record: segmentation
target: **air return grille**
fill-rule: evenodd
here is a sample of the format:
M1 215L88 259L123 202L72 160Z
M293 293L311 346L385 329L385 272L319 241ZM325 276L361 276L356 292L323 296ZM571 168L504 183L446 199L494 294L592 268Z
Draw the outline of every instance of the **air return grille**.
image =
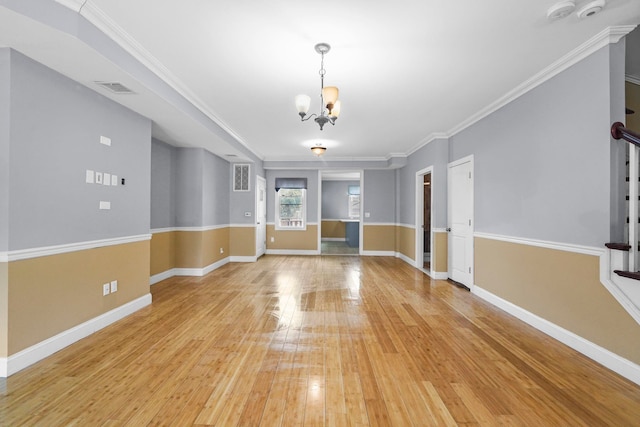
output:
M233 167L234 174L233 185L233 191L249 191L249 164L234 164Z
M118 82L108 82L96 81L95 83L103 87L113 93L118 94L133 94L134 92L133 91L122 84Z

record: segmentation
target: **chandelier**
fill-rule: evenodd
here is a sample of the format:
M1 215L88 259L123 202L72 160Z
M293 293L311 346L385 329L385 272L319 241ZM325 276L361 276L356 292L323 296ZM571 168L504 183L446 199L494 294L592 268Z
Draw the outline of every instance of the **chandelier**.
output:
M318 43L315 46L315 51L321 55L321 67L319 72L321 83L321 94L320 92L321 104L320 113L307 116L311 100L309 96L302 94L295 97L296 107L301 118L301 121L306 121L315 116L314 121L320 126L320 130L323 130L323 126L327 123L334 125L340 113L341 102L338 99L338 88L334 86L324 87L324 77L326 73L324 66L324 55L329 52L331 48L329 44L325 43Z

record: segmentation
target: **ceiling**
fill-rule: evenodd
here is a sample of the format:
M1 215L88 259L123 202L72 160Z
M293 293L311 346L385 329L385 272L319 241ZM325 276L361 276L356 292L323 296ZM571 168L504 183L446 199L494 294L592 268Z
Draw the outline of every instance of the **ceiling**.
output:
M315 160L308 147L320 142L328 148L325 160L378 160L407 155L434 137L451 135L537 75L557 63L608 27L640 24L640 0L609 0L603 11L582 21L574 14L552 23L545 17L554 0L483 0L402 0L391 2L328 0L317 2L282 0L184 0L177 2L150 0L30 0L0 0L0 46L9 46L153 120L153 135L175 146L200 146L227 159L257 157L267 161L296 161ZM339 86L342 112L335 126L327 125L322 132L312 120L301 123L294 105L294 96L304 92L312 97L311 113L318 110L320 56L313 49L317 42L328 42L332 48L325 58L325 85ZM78 13L110 38L112 46L69 20ZM116 96L97 86L94 81L119 81L136 93ZM628 62L627 75L640 81L640 53ZM577 0L578 9L589 2Z

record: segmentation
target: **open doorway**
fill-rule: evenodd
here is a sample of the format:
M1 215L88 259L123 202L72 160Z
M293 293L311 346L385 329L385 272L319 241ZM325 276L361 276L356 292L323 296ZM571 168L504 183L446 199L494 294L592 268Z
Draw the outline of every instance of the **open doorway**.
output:
M423 177L423 269L427 271L431 271L431 173L426 173Z
M426 273L433 277L433 272L436 261L432 250L433 246L432 208L433 206L433 166L431 166L416 172L415 189L415 225L416 229L415 238L415 267L420 269Z
M361 226L360 222L361 208L361 171L322 171L321 176L322 182L321 189L321 214L320 235L321 239L320 246L322 255L360 255L360 236Z

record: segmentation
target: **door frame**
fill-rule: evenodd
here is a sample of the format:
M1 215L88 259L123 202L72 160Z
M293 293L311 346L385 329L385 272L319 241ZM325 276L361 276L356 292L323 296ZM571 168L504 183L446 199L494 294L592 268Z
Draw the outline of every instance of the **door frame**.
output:
M430 270L424 270L424 264L423 260L424 248L423 230L424 222L424 176L430 174L431 176L431 213L430 218L431 226L430 237L433 246L433 229L434 209L433 205L434 181L433 165L416 172L415 189L415 251L416 249L414 266L428 274L431 277L433 277L434 259L434 250L431 251L432 257Z
M452 258L451 254L452 246L450 243L451 213L451 199L450 194L451 190L450 175L451 168L467 163L470 165L471 182L470 195L470 218L471 222L470 229L470 235L471 243L469 248L470 252L470 264L469 283L461 283L472 291L474 286L475 266L474 242L475 218L475 201L474 196L475 188L474 155L469 155L447 164L447 178L448 182L447 195L447 239L448 249L447 254L448 258L447 267L449 279L452 275Z
M256 255L256 259L265 254L266 252L266 234L267 200L266 179L256 174L255 197L255 201L256 205L255 210L255 220L256 230L255 239ZM265 214L264 223L262 224L259 223L260 219L258 216L258 207L260 203L259 198L259 187L258 182L261 182L264 186L264 202ZM261 248L258 248L258 241L259 233L257 228L264 227L265 231L264 235L265 241Z

